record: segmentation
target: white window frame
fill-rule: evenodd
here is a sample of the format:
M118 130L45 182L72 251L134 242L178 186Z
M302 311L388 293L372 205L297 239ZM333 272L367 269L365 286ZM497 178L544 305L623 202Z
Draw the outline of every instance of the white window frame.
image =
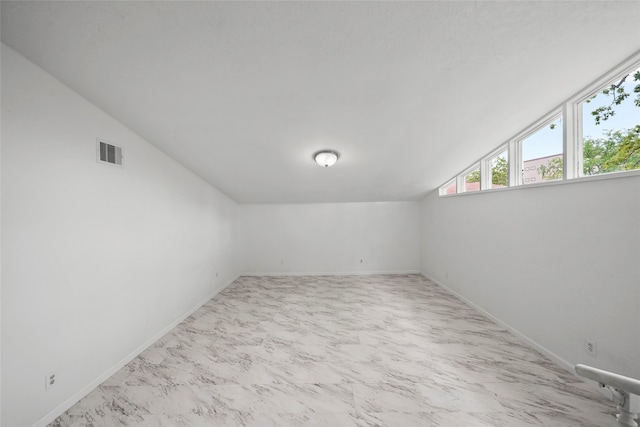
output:
M506 149L508 154L508 163L509 177L508 188L520 187L525 185L522 181L523 164L522 153L522 141L558 118L562 116L563 156L563 178L559 180L536 182L536 186L555 184L559 182L585 177L583 173L583 117L582 105L587 99L599 93L606 87L622 77L640 68L640 50L634 54L557 107L528 126L524 130L508 140L440 187L440 195L444 195L445 188L456 181L456 194L465 193L466 187L465 177L480 166L480 192L491 189L491 160ZM638 174L640 170L588 176L587 180L608 175L618 175L622 173L631 173ZM505 189L493 189L499 191Z
M522 145L524 140L559 118L562 118L563 130L566 126L565 120L562 109L555 109L538 120L533 123L523 131L514 137L514 151L516 152L514 167L514 172L517 176L512 175L518 186L525 185L522 180L523 170ZM563 166L566 161L566 151L564 145L564 134L563 136ZM563 174L564 172L564 165L563 167Z
M492 189L492 166L491 164L494 159L501 154L506 151L507 152L508 172L508 179L507 186L511 186L511 178L510 174L511 164L509 161L509 144L504 144L499 147L484 157L480 163L481 165L480 175L481 177L481 190L488 190Z
M457 188L458 190L457 184L457 182L456 178L452 178L454 179L451 179L440 187L439 190L439 195L442 196L446 196L450 195L457 194ZM447 194L446 191L447 188L454 183L456 184L456 193L451 194Z
M469 192L466 191L466 177L475 170L480 168L480 162L476 162L470 167L466 169L461 173L457 177L457 193L477 193L481 191L481 190ZM480 184L482 187L482 173L480 176Z
M575 170L573 175L565 178L566 179L576 178L585 176L583 170L583 112L582 105L588 99L598 94L605 88L626 74L629 74L640 67L640 51L619 65L603 75L591 84L567 101L564 106L574 114L574 125L573 134L568 136L564 143L572 148L572 154L576 157L573 159L575 166ZM630 96L634 96L633 92Z

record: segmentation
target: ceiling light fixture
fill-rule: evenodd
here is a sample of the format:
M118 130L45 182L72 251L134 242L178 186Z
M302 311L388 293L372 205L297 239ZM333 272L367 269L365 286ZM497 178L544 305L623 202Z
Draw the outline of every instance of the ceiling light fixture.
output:
M340 156L337 152L329 150L323 150L314 154L313 158L320 166L327 167L334 165Z

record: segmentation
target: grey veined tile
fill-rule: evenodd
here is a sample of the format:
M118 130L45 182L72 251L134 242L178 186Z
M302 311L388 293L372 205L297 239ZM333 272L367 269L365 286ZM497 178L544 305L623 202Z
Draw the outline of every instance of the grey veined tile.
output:
M373 276L241 277L49 425L56 427L130 427L293 426L445 426L520 426L615 427L614 405L501 327L420 275L377 275Z

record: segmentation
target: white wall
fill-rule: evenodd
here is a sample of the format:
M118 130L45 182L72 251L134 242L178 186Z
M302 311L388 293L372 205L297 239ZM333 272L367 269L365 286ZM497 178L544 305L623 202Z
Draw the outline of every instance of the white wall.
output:
M151 342L162 332L237 277L236 252L237 204L12 50L2 44L2 390L2 424L9 427L29 426L52 415L94 387L101 378ZM96 136L124 147L125 167L121 168L96 163ZM44 392L44 378L47 373L55 373L59 381L54 389Z
M422 271L505 323L551 353L568 368L578 363L588 364L640 379L640 176L596 180L440 198L435 191L422 200ZM586 339L597 341L597 356L593 357L585 352Z
M419 234L420 208L419 202L380 202L369 203L304 204L294 205L239 205L239 228L242 271L247 274L302 274L419 272L420 239Z

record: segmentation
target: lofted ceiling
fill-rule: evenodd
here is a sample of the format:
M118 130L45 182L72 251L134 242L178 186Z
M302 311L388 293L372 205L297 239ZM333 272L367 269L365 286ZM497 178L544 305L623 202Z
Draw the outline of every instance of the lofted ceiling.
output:
M384 2L116 2L76 1L16 2L2 1L1 40L241 204L417 200L640 49L640 1ZM327 147L342 154L336 166L324 169L312 162L312 153Z

